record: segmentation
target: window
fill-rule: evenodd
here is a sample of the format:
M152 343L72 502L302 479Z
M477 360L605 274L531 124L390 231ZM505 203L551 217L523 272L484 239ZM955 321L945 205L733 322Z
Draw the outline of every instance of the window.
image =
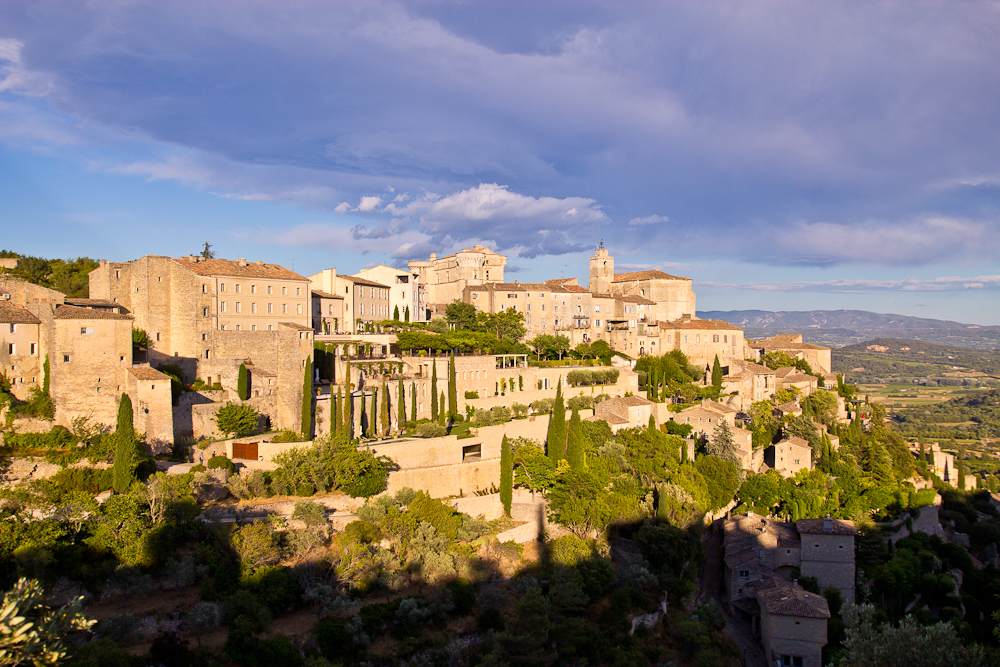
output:
M473 301L478 299L478 293L473 293L472 296Z
M209 352L210 352L207 348L204 353L204 358L207 359L209 358ZM211 381L209 377L209 379L209 384Z
M219 292L221 293L225 293L225 283L220 283L219 288Z
M282 289L282 295L287 295L287 287L283 286Z
M241 293L241 285L237 283L236 285L235 283L235 292L237 293Z
M301 314L302 312L302 305L300 304L299 303L296 307L297 311L297 314Z
M219 330L225 331L226 329L226 325L225 323L221 323L219 328L221 329Z
M739 573L739 578L745 579L749 578L750 575L749 570L740 570Z
M9 342L8 347L8 354L10 355L14 355L15 353L15 344Z
M220 302L220 312L224 313L227 312L227 307L226 302Z
M251 331L256 331L256 325L251 325Z
M268 325L267 328L268 331L271 331L272 329L272 325Z
M94 328L92 327L81 327L81 335L93 335L94 333Z
M35 343L30 343L29 348L30 346L30 355L33 356L37 354L37 344Z
M209 308L205 307L204 309L203 307L203 315L204 317L208 317L209 315Z
M236 312L239 313L241 312L241 302L236 302L235 305Z
M267 312L268 314L272 313L272 305L273 304L269 303L267 305Z
M201 339L202 341L206 341L207 339L207 333L202 333L201 335Z
M206 284L202 284L202 290L201 290L203 294L207 293L207 286Z
M282 312L283 314L287 313L287 304L282 304Z
M269 284L266 288L266 292L268 295L272 294L272 286L270 285Z
M64 354L63 357L63 362L65 363L69 363L70 361L70 355Z
M544 311L546 310L546 304L542 304L541 307L543 312Z
M601 311L601 306L599 305L595 305L594 308L594 312L596 313L600 313Z
M298 287L296 289L296 294L297 296L301 296L301 289L302 288Z
M256 285L254 284L251 285L250 293L252 294L256 294Z
M241 331L241 324L236 324L236 331Z
M251 305L251 313L254 314L257 312L257 306L255 302L252 302Z
M516 298L517 298L517 294L515 293L508 293L507 298L511 299Z
M155 335L155 339L158 343L160 340L160 334L158 331Z
M116 279L120 279L120 271L116 269L115 274Z
M724 335L723 337L723 341L724 343L728 343L728 335Z
M596 327L600 327L601 325L601 320L599 319L595 319L594 322L594 326Z

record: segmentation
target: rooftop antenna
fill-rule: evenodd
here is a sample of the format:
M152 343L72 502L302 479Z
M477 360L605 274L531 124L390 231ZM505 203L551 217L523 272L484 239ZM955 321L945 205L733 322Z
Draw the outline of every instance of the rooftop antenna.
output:
M604 249L604 242L602 238L599 244L599 249Z

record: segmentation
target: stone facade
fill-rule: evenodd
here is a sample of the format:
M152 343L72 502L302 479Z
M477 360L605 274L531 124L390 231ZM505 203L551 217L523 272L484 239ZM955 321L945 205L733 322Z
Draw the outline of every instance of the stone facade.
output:
M804 519L797 522L796 526L801 542L801 575L816 578L821 591L829 586L839 589L845 604L852 604L855 599L855 539L857 532L853 522L828 518L818 519Z
M39 342L41 321L25 308L0 300L0 373L9 381L12 394L19 399L24 400L29 396L32 388L39 387L42 381L42 365Z
M460 252L439 258L432 252L428 261L411 261L408 265L410 272L419 276L419 282L426 291L427 308L431 309L436 305L443 306L457 299L461 300L465 287L504 281L504 269L506 265L506 258L481 245L477 245L470 249L464 249ZM425 312L425 316L428 320L431 316Z
M793 476L801 470L811 470L813 466L813 451L806 440L794 436L785 438L766 449L765 460L767 464L787 478Z
M803 359L808 362L813 372L829 376L832 371L832 352L830 348L814 344L804 343L801 334L780 334L772 337L754 341L748 341L748 346L759 358L769 352L777 351L784 352L795 359Z
M314 330L317 334L337 334L346 323L344 310L345 300L342 296L314 289L311 292L311 300L312 322Z
M169 376L150 367L134 366L127 369L126 376L126 392L129 396L133 407L133 422L135 430L146 435L146 442L155 453L169 451L170 446L174 441L174 432L171 383Z
M717 356L722 366L727 366L733 361L743 360L744 344L743 331L738 327L725 322L713 320L698 320L685 318L680 320L659 323L660 335L665 347L661 353L675 349L683 351L688 357L690 363L704 368L710 371Z
M827 642L827 626L830 615L828 604L824 597L807 592L794 583L790 585L784 582L776 582L773 587L756 591L756 599L760 609L760 635L765 654L774 665L796 667L823 667L822 649Z
M361 322L373 322L391 319L392 315L390 308L390 288L385 285L359 277L353 276L349 279L353 282L354 302L354 309L353 318L355 322L355 327L360 330Z
M654 403L646 399L636 396L607 399L596 405L594 418L607 421L613 431L641 426L648 426L650 417L653 413Z
M729 366L722 383L724 393L735 394L735 401L741 410L745 411L749 409L754 402L769 400L777 390L777 382L775 372L767 367L752 362L740 361L732 361Z
M419 274L390 267L384 265L380 265L360 271L355 276L387 286L389 290L389 317L391 318L398 307L399 321L406 321L406 313L409 312L409 321L414 322L426 320L426 293L419 280Z
M338 274L336 268L329 268L309 277L312 289L343 298L342 310L343 318L332 332L351 333L355 331L354 316L355 312L354 295L354 284L350 276L343 276Z

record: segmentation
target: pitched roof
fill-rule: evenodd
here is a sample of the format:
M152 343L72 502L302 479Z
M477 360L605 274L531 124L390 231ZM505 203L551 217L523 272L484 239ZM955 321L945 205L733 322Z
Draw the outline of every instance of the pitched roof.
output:
M12 324L40 324L40 320L25 308L18 306L7 301L0 301L0 322Z
M105 307L109 308L122 306L112 301L101 299L79 298L67 297L64 304L85 307Z
M54 319L73 320L133 320L132 316L128 314L116 313L109 310L99 309L92 309L69 305L60 305L54 310Z
M310 327L296 323L290 322L279 322L280 325L293 329L301 331L312 331L314 330Z
M731 324L723 321L715 320L701 320L684 319L671 322L660 322L659 326L664 329L706 330L726 330L743 331L740 327Z
M619 298L624 302L642 304L651 305L655 305L656 302L641 296L624 296Z
M319 290L311 290L312 295L320 298L337 299L343 300L345 298L342 296L333 294Z
M295 280L306 281L306 278L279 265L260 262L254 263L222 259L195 258L198 260L193 262L189 256L181 258L172 258L175 262L197 274L208 276L224 276L254 278L284 280Z
M775 443L779 445L785 443L796 446L804 448L811 448L808 442L804 439L794 436L790 437L786 437L777 443Z
M627 273L615 274L612 282L619 282L662 279L669 280L689 280L689 278L674 276L658 270L647 270Z
M133 366L127 369L129 373L139 380L169 380L171 377L156 369L146 366Z
M823 619L830 618L829 605L823 596L810 593L792 584L756 591L756 596L762 608L770 614L788 616Z
M369 280L365 278L356 276L349 276L349 278L354 284L359 285L377 287L385 289L389 289L389 286L373 281Z
M796 524L798 530L800 534L825 534L854 535L858 532L853 521L836 519L831 519L818 518L814 519L805 519L799 520ZM827 521L831 522L824 526Z

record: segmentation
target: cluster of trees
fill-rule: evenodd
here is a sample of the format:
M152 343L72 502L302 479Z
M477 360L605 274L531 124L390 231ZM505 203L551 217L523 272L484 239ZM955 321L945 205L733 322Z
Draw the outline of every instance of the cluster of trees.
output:
M56 290L70 297L84 298L89 296L89 279L88 274L99 266L98 261L85 257L66 260L60 259L52 259L23 255L7 250L1 250L0 257L18 259L17 267L5 272L12 277L44 287Z

